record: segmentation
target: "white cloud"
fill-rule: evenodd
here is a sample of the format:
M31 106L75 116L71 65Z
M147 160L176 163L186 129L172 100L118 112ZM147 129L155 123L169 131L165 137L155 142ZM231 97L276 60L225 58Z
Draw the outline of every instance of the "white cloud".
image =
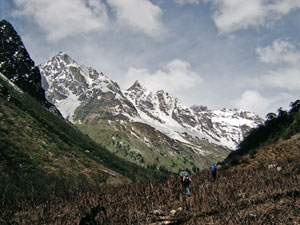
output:
M300 66L295 66L297 67L286 68L275 70L264 76L260 79L262 85L265 86L282 89L289 91L295 91L300 90Z
M226 34L242 29L246 29L252 27L261 27L266 26L281 18L289 13L293 10L298 10L300 7L300 0L253 0L249 1L233 0L204 0L207 2L211 2L215 7L214 21L221 34Z
M199 4L200 2L200 0L175 0L176 3L181 5L188 4Z
M261 48L257 48L256 51L259 56L259 58L262 62L267 63L280 64L279 68L271 70L265 75L259 78L254 82L259 85L265 87L269 87L287 90L288 91L295 91L300 90L300 51L297 47L293 45L288 42L279 40L275 40L272 45Z
M243 109L258 113L260 115L267 111L270 105L270 100L260 95L260 93L256 91L252 90L245 90L239 98L233 101L233 106L237 108Z
M160 38L165 35L166 31L161 21L161 18L163 13L161 9L157 6L153 4L148 0L107 0L107 2L110 6L115 11L118 22L123 25L129 26L136 31L144 33L153 38Z
M265 63L276 63L283 62L288 63L295 64L300 62L300 51L293 45L288 42L279 40L275 40L271 46L269 46L262 48L258 48L257 47L256 52L259 56L260 60Z
M237 108L249 110L249 111L254 112L263 117L268 113L271 112L276 112L279 107L285 105L287 105L292 98L292 96L288 94L283 92L278 93L276 96L266 97L262 96L258 91L254 90L245 90L239 98L234 100L232 103L233 106Z
M152 73L145 69L130 68L126 76L128 87L133 84L134 81L137 80L152 91L163 90L167 91L171 93L176 93L183 92L191 88L198 86L202 81L201 77L196 73L192 71L189 63L178 59L175 59L167 64L164 69L157 70L156 72Z
M58 41L67 37L98 31L107 28L108 19L105 6L101 0L50 0L13 0L14 3L17 9L14 13L15 16L19 17L23 16L33 18L36 23L46 32L48 41Z

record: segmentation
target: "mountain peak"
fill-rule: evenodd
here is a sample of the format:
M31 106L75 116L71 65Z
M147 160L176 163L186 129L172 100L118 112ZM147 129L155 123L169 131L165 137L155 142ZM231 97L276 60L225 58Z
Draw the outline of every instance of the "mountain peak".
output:
M160 94L166 94L168 97L169 94L163 90L158 90L157 93Z
M2 43L0 47L0 72L4 75L11 81L24 91L30 95L35 98L41 103L48 109L53 108L53 105L48 102L45 97L45 92L41 85L41 77L39 69L35 65L34 61L32 60L23 43L21 38L16 31L12 25L7 20L2 20L0 23L0 43Z
M138 80L136 80L133 85L129 88L128 87L127 91L133 91L138 92L136 91L141 92L147 92L147 88L145 87L141 84L140 83Z
M3 19L5 20L1 20L0 23L0 28L4 29L3 28L3 25L5 28L5 25L10 26L12 28L11 22L10 24L7 20Z
M209 110L207 106L199 105L194 105L190 107L194 112L198 112L207 111Z
M136 80L133 85L129 88L126 90L129 91L139 89L143 88L142 87L142 85L138 82L140 81Z
M57 55L53 56L52 59L49 60L54 60L59 59L66 63L67 64L76 63L75 60L73 60L71 56L70 57L67 53L60 51Z
M14 30L14 29L11 23L10 23L6 20L1 20L0 23L0 29L2 30L7 29L15 31Z
M109 99L112 103L108 105L110 113L119 114L119 106L121 101L125 101L127 113L131 109L129 113L134 114L134 109L133 111L129 102L128 105L123 95L118 84L107 77L101 72L100 73L95 69L81 64L72 59L67 53L60 52L49 60L39 66L43 79L42 85L45 89L47 99L59 108L65 118L74 123L73 116L75 111L78 107L83 106L88 102L94 100L93 104L97 104L102 101L105 97L108 103Z

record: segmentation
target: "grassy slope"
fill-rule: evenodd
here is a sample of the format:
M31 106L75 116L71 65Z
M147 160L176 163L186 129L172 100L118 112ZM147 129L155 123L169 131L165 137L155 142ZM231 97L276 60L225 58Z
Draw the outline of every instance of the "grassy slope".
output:
M93 124L77 125L80 130L90 136L94 140L104 146L112 152L117 155L132 162L144 167L157 168L169 170L176 173L181 168L186 168L194 173L204 169L216 162L223 160L228 155L230 151L217 146L213 147L212 144L205 144L205 140L200 140L196 145L201 147L206 153L205 155L198 154L188 147L179 142L173 140L146 124L130 122L123 122L121 125L119 122L100 120Z
M12 201L22 197L32 197L33 191L36 198L45 197L50 195L71 193L98 186L102 183L113 182L118 182L128 180L145 180L161 177L162 174L149 170L144 169L123 160L119 158L91 140L88 136L83 134L77 129L70 124L59 118L43 108L40 104L26 94L18 92L5 81L0 78L0 174L1 180L0 184L1 202Z
M237 151L233 152L225 159L223 164L226 166L230 166L240 164L244 155L255 155L257 150L258 149L267 145L273 144L281 139L285 140L296 134L300 132L300 100L297 100L288 112L284 111L279 111L279 114L275 117L266 121L263 125L251 131L240 144Z
M53 224L57 223L68 224L78 224L81 218L87 214L89 209L99 203L107 209L106 215L101 211L96 218L98 224L161 224L157 222L166 218L181 221L176 224L297 224L300 220L300 188L300 171L299 167L300 147L300 133L287 140L282 140L276 143L257 150L256 155L245 155L247 163L242 163L225 170L218 171L217 181L213 182L209 171L204 171L200 174L193 174L192 195L186 203L180 200L181 187L177 177L171 178L163 182L154 182L142 184L127 184L105 188L96 193L84 193L66 201L49 200L49 204L41 204L31 210L30 203L23 204L21 209L15 211L12 217L8 210L5 215L9 215L10 222L23 220L31 224ZM167 216L164 217L151 215L152 210L159 210ZM177 210L177 214L172 217L169 212L173 209ZM283 169L280 171L276 170L279 165ZM178 211L178 207L183 207L183 211ZM273 168L268 167L273 164L277 166Z
M192 172L198 172L216 162L221 161L230 153L230 150L209 143L208 140L203 140L192 138L188 141L194 145L192 146L188 145L175 140L168 137L154 128L144 123L126 121L126 117L121 114L117 114L111 110L124 107L112 92L103 93L97 97L90 99L84 104L77 108L74 114L74 120L77 127L83 132L89 135L92 139L120 157L146 168L157 168L174 172L177 172L179 168L186 168ZM199 149L203 150L204 154L199 153ZM197 150L192 149L197 147Z
M236 158L233 162L231 156L225 161L223 167L228 169L219 170L217 180L213 183L209 169L192 176L192 196L185 202L180 200L180 184L177 177L171 178L162 182L154 182L143 184L127 184L102 189L100 195L89 192L65 201L59 202L59 206L40 205L40 211L24 210L28 213L18 217L29 221L33 224L38 224L46 221L77 223L87 213L89 208L100 203L108 209L106 214L100 213L96 219L99 223L110 224L149 224L167 218L179 221L178 224L297 224L300 220L300 168L299 164L300 152L300 134L297 129L299 110L290 113L286 120L280 120L280 122L267 123L263 129L269 129L273 131L260 137L260 130L254 130L241 146L252 146L253 137L257 135L258 139L255 150L248 148L242 148L235 154ZM150 212L157 209L164 213L166 217L153 216ZM168 216L170 211L183 206L183 211L178 212L175 216ZM49 211L40 219L35 216L45 208ZM53 218L58 212L65 217ZM273 127L276 125L282 128L273 130L269 126ZM74 208L70 208L70 204L77 206L74 214ZM277 139L283 135L285 139Z

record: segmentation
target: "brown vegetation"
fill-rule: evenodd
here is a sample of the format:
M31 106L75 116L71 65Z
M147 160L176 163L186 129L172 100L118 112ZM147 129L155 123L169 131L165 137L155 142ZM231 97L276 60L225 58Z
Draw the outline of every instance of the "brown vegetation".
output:
M297 135L286 141L282 140L275 144L263 148L244 156L235 166L228 169L218 171L217 180L213 182L209 171L204 171L200 174L193 174L192 197L180 199L181 187L177 177L173 177L163 182L158 181L141 184L126 184L103 187L98 193L83 193L64 199L52 199L41 204L36 204L30 201L17 203L13 205L1 205L1 215L0 224L79 224L80 219L88 215L91 209L99 204L107 209L98 213L95 219L98 224L167 224L164 220L168 220L170 224L300 224L300 168L299 164L300 152L300 135ZM175 209L177 211L171 215L170 211ZM152 213L156 210L160 210L158 214Z

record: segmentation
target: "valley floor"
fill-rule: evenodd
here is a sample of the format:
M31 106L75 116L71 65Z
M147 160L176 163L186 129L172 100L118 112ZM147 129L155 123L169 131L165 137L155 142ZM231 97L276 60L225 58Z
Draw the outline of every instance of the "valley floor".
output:
M164 181L158 181L142 184L126 184L106 187L96 193L82 193L67 199L53 199L40 205L33 202L21 202L14 205L1 205L1 215L0 224L79 224L80 220L88 214L91 208L99 204L107 209L99 212L95 217L96 224L231 224L300 224L300 167L299 163L300 153L300 135L297 135L286 141L280 141L276 144L259 150L256 154L244 156L236 165L226 170L220 170L216 181L212 181L210 171L204 171L200 174L192 175L192 196L185 201L181 194L181 188L178 178L174 177Z

